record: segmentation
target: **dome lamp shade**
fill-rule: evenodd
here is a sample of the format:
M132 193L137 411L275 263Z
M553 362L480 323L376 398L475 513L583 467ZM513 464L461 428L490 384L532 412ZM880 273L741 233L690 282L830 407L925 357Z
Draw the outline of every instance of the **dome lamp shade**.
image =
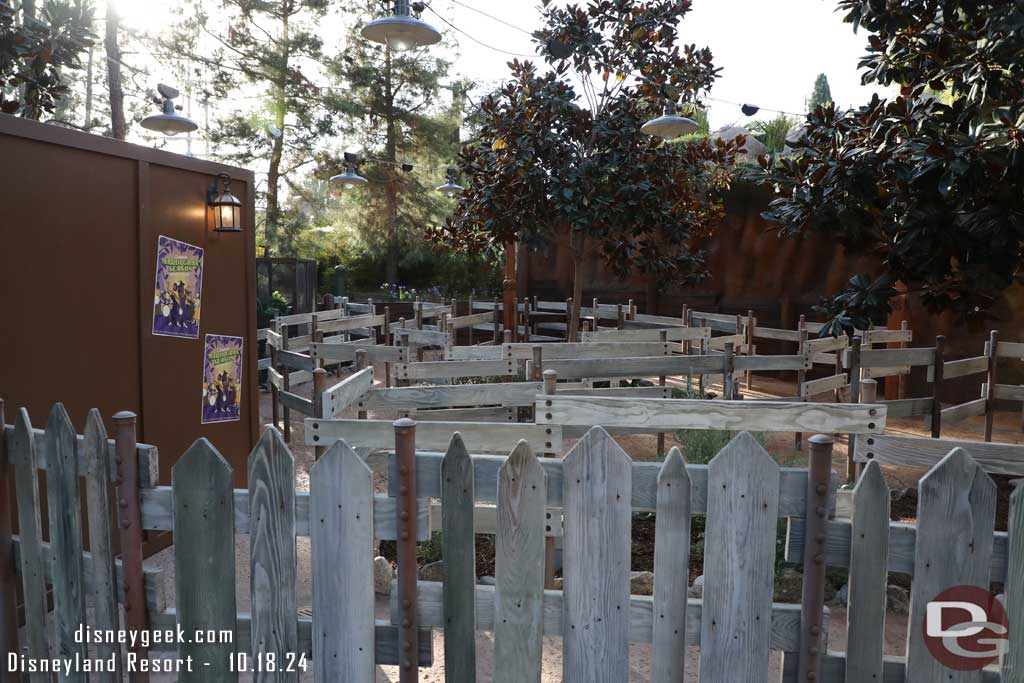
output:
M154 98L154 102L161 105L161 113L145 117L141 122L141 127L168 135L174 135L180 133L188 133L198 130L198 125L194 121L178 112L179 106L175 105L173 101L179 94L178 90L160 83L158 90L162 97Z
M357 173L354 163L346 163L344 173L333 176L329 179L332 184L339 184L343 190L351 190L368 184L368 180Z
M699 130L699 125L692 119L677 115L675 102L668 101L665 106L664 114L657 118L650 120L641 127L641 132L650 135L667 139L672 139Z
M434 27L411 14L409 0L396 0L392 16L381 18L370 22L363 27L361 33L367 39L373 42L383 44L396 51L404 51L435 44L440 42L442 36Z

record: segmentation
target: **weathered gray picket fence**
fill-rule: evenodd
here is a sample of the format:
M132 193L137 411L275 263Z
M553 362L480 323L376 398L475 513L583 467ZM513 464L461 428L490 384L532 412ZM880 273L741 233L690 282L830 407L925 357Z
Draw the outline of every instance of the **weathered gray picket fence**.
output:
M494 681L540 681L543 635L563 637L563 681L623 683L629 679L629 643L652 644L652 681L681 681L691 665L702 683L768 681L770 651L784 652L783 681L1020 682L1024 671L1024 494L1013 495L1009 532L994 533L995 486L964 449L954 449L921 480L918 526L888 522L888 493L876 462L869 463L856 491L852 521L830 520L829 439L812 439L812 470L780 468L754 439L741 432L707 465L688 465L674 449L662 463L634 462L600 426L587 431L564 458L537 458L527 442L518 444L508 456L472 456L456 433L444 454L415 451L414 423L403 421L389 493L377 494L368 465L343 441L333 441L311 470L309 493L296 491L295 460L274 428L267 430L249 458L249 490L232 490L232 470L211 444L199 439L174 466L172 487L159 487L135 471L137 506L128 501L124 465L156 457L121 434L109 445L95 412L80 440L59 405L42 433L33 430L23 410L4 440L15 472L22 533L14 552L25 594L27 654L66 657L85 650L71 635L86 618L85 600L96 603L95 626L117 629L116 599L146 610L144 628L232 634L231 644L184 642L152 647L205 664L177 676L182 681L237 681L241 652L252 666L276 663L254 680L297 681L305 655L314 681L372 682L375 664L397 664L404 682L432 659L428 629L444 629L447 681L476 680L476 631L494 632ZM921 624L926 603L948 587L967 584L987 589L992 581L1005 583L1011 644L1000 671L958 672L943 668L924 646ZM101 494L112 481L120 486L116 508L138 510L142 529L175 531L176 597L173 609L161 604L159 576L116 565L102 529L114 502ZM415 563L400 564L390 621L374 618L372 539L406 542L429 535L429 504L441 500L445 581L415 583ZM907 657L883 657L886 582L890 571L914 575ZM653 597L629 595L631 524L636 511L656 512L655 583ZM829 652L821 581L826 565L850 569L847 653ZM474 573L474 517L477 503L496 503L496 586L478 585ZM803 605L772 603L777 521L788 517L787 561L804 564ZM687 599L691 517L705 516L704 594L701 600ZM308 535L312 547L313 616L299 616L296 607L296 539ZM236 604L235 536L249 535L251 612L240 614ZM564 535L563 591L543 590L545 538ZM51 541L44 545L38 523L37 471L46 470ZM92 554L82 553L79 475L85 475L92 544ZM55 630L46 627L45 582L53 586ZM128 570L135 571L148 596L132 598ZM87 678L83 673L67 680L121 680L120 675ZM701 646L696 663L686 661L689 645Z

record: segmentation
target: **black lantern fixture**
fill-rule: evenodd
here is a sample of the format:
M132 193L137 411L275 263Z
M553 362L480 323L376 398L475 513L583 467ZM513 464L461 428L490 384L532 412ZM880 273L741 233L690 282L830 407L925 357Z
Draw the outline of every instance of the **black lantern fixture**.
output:
M241 201L230 192L230 185L231 177L225 173L220 173L208 189L208 205L214 210L215 224L215 232L241 232Z

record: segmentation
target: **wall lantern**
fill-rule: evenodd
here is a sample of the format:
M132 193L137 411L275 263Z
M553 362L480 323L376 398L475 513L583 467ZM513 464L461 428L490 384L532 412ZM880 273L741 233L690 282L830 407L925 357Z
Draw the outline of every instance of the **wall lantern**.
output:
M181 107L175 105L173 101L180 94L178 90L164 84L156 86L161 97L154 98L154 102L162 106L162 114L146 116L139 124L144 128L162 133L166 135L174 135L178 133L189 133L198 129L198 124L186 116L176 113Z
M330 178L331 184L340 184L344 190L349 190L354 189L359 186L363 186L368 184L368 180L358 174L354 163L350 162L345 162L345 172L341 174L335 175Z
M435 44L440 42L442 36L435 28L418 18L411 16L410 0L395 0L392 16L374 20L363 27L361 33L367 40L386 45L396 51L403 51ZM424 9L424 4L415 2L417 11Z
M447 183L436 188L437 191L444 193L450 196L454 196L463 192L464 188L456 182L457 180L457 169L453 168L447 168Z
M215 232L241 232L241 201L231 193L229 188L231 177L225 173L220 173L209 187L207 200L209 206L213 208L215 219Z
M672 139L698 130L699 126L693 119L676 115L676 103L670 100L666 103L663 116L650 120L641 127L641 132L650 135L667 139Z

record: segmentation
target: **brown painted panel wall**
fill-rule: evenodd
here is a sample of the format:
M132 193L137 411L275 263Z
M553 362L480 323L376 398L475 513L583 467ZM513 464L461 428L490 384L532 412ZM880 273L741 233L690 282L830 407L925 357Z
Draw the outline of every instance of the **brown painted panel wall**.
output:
M42 426L52 403L62 400L79 430L89 409L99 407L110 429L110 417L119 410L133 410L139 415L139 439L160 448L162 480L170 484L170 466L197 437L208 437L235 468L236 485L244 484L246 457L258 434L258 389L256 385L254 204L252 172L0 115L0 287L5 313L0 345L0 394L7 402L9 416L17 406L27 406L36 425ZM157 236L161 234L205 248L200 338L195 340L151 336ZM200 425L203 337L207 332L245 337L244 379L240 422ZM206 190L215 174L223 171L233 176L232 191L242 200L245 232L223 235L212 230L212 213L206 206Z

